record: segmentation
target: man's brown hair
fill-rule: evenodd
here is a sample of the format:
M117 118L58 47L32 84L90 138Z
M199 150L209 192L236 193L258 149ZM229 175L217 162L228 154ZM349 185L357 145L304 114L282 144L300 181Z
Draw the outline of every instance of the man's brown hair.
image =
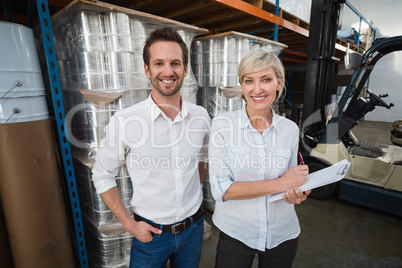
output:
M171 27L163 27L163 28L152 31L146 41L143 50L143 59L145 64L149 67L150 59L150 46L154 43L160 41L166 41L175 42L179 44L181 48L182 52L182 58L184 67L188 65L188 50L187 46L177 31L176 31Z

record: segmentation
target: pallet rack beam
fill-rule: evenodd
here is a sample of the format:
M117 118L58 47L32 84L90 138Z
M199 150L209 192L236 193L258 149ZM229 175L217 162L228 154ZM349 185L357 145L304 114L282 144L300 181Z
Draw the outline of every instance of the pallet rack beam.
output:
M299 34L303 36L308 37L309 35L309 31L299 26L270 13L248 3L240 0L214 0L214 1L229 7L235 9L253 16L267 21L283 27Z

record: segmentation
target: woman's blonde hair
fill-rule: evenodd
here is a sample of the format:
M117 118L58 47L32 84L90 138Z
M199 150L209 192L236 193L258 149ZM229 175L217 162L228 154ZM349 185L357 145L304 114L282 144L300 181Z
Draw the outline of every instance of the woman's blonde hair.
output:
M282 63L276 54L272 52L267 52L262 50L258 50L249 53L242 59L238 68L239 83L242 84L244 76L248 74L257 72L273 67L277 78L280 83L281 87L276 96L275 100L278 100L282 93L284 89L285 79L285 73L284 68Z

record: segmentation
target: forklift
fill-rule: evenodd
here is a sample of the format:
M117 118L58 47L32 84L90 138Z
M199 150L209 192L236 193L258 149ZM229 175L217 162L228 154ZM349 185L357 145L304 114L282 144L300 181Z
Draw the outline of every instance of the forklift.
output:
M402 36L376 39L368 50L363 55L355 54L346 56L350 61L344 64L354 68L353 74L330 120L327 115L330 98L330 92L335 66L335 62L340 61L334 55L340 9L344 1L330 0L312 0L312 6L304 102L302 108L302 115L292 116L296 122L301 116L300 149L304 157L304 161L309 167L310 172L318 171L345 159L351 162L351 166L344 179L339 182L314 189L309 197L317 199L326 199L338 192L340 199L402 217L402 157L402 147L396 146L387 146L359 141L353 133L353 127L369 112L373 111L376 107L381 108L391 109L395 104L385 102L386 95L377 95L371 90L367 90L366 97L359 97L376 63L387 54L394 52L402 51ZM391 132L392 137L398 135L400 121L395 121L394 128L396 134ZM389 157L384 161L385 154Z

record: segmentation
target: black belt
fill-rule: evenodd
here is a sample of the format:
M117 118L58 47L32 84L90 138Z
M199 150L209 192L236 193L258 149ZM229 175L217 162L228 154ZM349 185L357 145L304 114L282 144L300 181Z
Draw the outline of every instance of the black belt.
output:
M150 222L147 222L152 226L160 229L164 232L169 232L173 234L176 234L183 231L189 227L195 222L196 222L205 214L205 210L201 206L196 213L189 217L179 223L170 225L163 225ZM140 221L146 218L144 218L134 213L134 218L136 221Z

